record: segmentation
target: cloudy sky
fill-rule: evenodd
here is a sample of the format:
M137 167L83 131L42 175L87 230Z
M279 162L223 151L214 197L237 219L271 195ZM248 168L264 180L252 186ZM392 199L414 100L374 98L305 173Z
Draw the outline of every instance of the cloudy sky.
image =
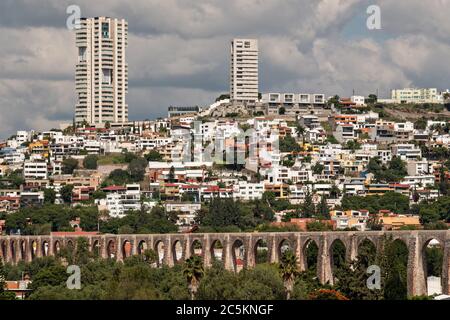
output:
M357 94L369 94L378 91L385 98L391 88L409 86L427 86L445 89L450 87L450 0L194 0L79 0L0 0L0 139L7 137L19 129L49 129L72 120L75 105L74 76L76 53L74 32L66 29L67 7L73 4L79 5L83 16L106 16L124 18L129 22L129 45L127 54L130 72L128 101L131 120L153 118L166 115L168 105L207 105L219 95L228 91L229 43L232 37L254 37L259 39L260 53L260 92L311 92L349 96L354 89ZM376 4L381 8L381 30L368 30L366 26L367 6Z

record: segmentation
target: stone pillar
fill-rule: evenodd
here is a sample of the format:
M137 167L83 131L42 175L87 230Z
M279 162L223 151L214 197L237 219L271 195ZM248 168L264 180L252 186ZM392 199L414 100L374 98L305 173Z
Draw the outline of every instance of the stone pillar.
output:
M307 243L302 241L304 240L299 236L299 246L298 250L300 253L298 260L299 270L302 272L307 271L307 263L305 255L306 245ZM308 241L307 239L306 241Z
M192 253L193 248L191 248L192 244L192 240L191 237L187 236L185 242L184 249L183 247L184 252L184 256L183 254L185 260L189 259L193 254Z
M233 259L234 260L233 244L230 240L228 235L227 238L223 241L222 245L223 245L222 259L224 264L225 269L231 271L235 271L234 263Z
M137 237L135 236L133 236L130 241L131 245L131 250L130 255L133 256L138 255L138 248L137 248L139 244L139 241L137 241Z
M256 244L252 235L250 235L247 240L247 245L245 249L246 261L246 268L254 268L256 264Z
M107 241L105 236L101 236L103 237L99 240L100 249L99 247L99 253L102 259L106 259L110 257L108 257L107 248Z
M167 236L165 240L164 241L164 256L163 263L168 266L171 267L175 266L174 265L174 256L175 252L173 251L176 249L172 248L172 242L170 236Z
M321 284L328 284L326 283L333 284L333 279L331 262L328 245L328 235L322 235L318 250L318 258L317 267L318 277Z
M297 258L297 265L299 270L301 271L305 271L305 268L303 255L303 251L300 234L296 236L294 247L295 245L295 251L294 253Z
M35 258L41 258L43 255L42 249L43 251L43 246L41 237L37 238L39 239L36 239L35 244L36 242L36 251Z
M270 241L268 242L268 246L270 246L269 251L270 259L270 263L279 263L279 261L278 242L276 237L277 236L273 234L271 235L270 236Z
M202 244L202 251L204 263L204 267L207 268L211 267L212 263L212 256L213 252L211 240L209 235L205 234L204 237Z
M20 249L19 244L20 246L20 241L19 239L15 239L13 243L11 248L11 252L13 263L16 264L20 261ZM14 253L14 257L13 255Z
M1 250L6 249L4 251L5 255L3 258L3 262L6 263L10 263L12 259L11 250L11 243L10 245L11 240L10 239L6 239L1 245L5 247Z
M55 239L54 241L53 238L50 238L48 241L48 256L53 256L55 255L54 250ZM89 247L88 250L90 250L91 246L88 238L88 243Z
M124 257L123 256L123 240L121 237L117 237L116 239L115 248L116 254L115 252L116 260L116 261L120 262L123 261Z
M443 257L442 278L442 293L446 295L450 295L450 240L446 240L444 244L444 249L443 247L444 253Z
M349 244L347 248L346 249L346 261L349 263L356 260L358 256L358 239L356 235L354 234L352 234L350 238Z
M150 238L149 236L147 240L146 238L147 249L149 249L157 252L155 246L155 244L153 236L150 236Z
M26 243L25 250L25 254L27 264L28 263L32 261L32 241L28 238L25 243Z
M407 285L408 297L418 296L427 294L426 285L426 281L424 271L423 258L423 251L419 239L418 233L416 231L411 237L408 242L408 248L409 256L408 254L407 277Z

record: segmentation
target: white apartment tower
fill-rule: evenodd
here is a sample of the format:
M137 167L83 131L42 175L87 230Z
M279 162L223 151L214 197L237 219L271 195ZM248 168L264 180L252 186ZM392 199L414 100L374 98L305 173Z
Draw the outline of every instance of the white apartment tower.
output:
M120 123L128 121L128 106L126 102L126 95L128 91L128 66L126 62L126 53L128 29L128 23L123 19L116 19L105 17L81 18L81 28L76 31L76 46L78 50L78 62L76 66L76 84L77 100L75 115L76 124L86 121L90 124L97 124L109 122Z
M258 77L258 58L259 54L258 47L258 41L255 39L233 39L231 43L231 61L230 84L230 99L234 102L241 103L256 102L258 99L259 88Z

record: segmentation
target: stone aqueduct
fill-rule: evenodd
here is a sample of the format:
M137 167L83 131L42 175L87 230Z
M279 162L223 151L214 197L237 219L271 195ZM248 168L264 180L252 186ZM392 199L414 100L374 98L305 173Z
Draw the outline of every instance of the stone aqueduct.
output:
M339 240L343 243L346 249L346 260L351 261L357 257L360 245L367 240L371 242L378 251L382 248L384 236L389 235L395 240L401 240L408 249L407 283L409 295L425 295L427 291L425 260L425 249L431 240L438 240L444 253L441 281L443 293L450 294L450 231L441 231L347 232L306 232L284 233L238 233L216 234L166 234L144 235L96 235L82 236L88 240L90 250L105 258L112 257L120 261L129 256L142 254L146 248L160 251L163 244L163 253L162 263L171 266L182 261L193 255L195 246L201 244L201 253L206 267L210 266L214 258L214 249L219 241L222 247L222 260L226 268L230 270L237 270L236 248L243 248L243 267L250 268L256 265L257 248L263 243L267 247L269 262L278 262L282 253L282 247L288 246L297 255L300 270L307 270L306 247L313 241L318 246L317 263L317 276L322 283L333 283L332 245ZM14 264L22 260L29 262L38 257L55 255L62 247L72 247L76 249L76 245L78 236L0 236L0 255L4 261Z

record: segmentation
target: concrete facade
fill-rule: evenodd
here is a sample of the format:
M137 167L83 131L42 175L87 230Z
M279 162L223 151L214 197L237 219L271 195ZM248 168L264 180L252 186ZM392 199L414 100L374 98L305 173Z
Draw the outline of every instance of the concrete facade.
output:
M258 41L255 39L233 39L231 42L231 56L230 79L230 100L236 102L241 103L254 102L258 101L259 87L259 67L258 69L259 58Z
M382 247L384 236L392 236L393 240L400 240L407 246L409 254L408 259L407 274L408 296L423 295L427 293L426 271L424 263L425 259L425 250L429 242L434 239L438 240L444 252L442 275L442 290L444 294L450 294L450 279L449 275L450 265L450 231L441 231L347 232L307 232L285 233L239 233L217 234L166 234L144 235L102 235L84 236L88 241L90 250L105 258L111 257L120 261L129 256L142 254L146 248L158 251L164 251L161 261L165 265L172 266L185 260L194 254L194 244L201 244L201 253L206 267L211 266L213 261L216 244L220 242L222 250L222 260L227 270L237 270L237 257L236 252L238 247L243 248L243 257L242 262L244 268L251 268L255 266L258 246L264 242L267 246L269 262L275 263L279 262L282 252L282 246L288 245L298 258L299 269L303 271L308 268L306 260L306 249L311 240L318 246L317 267L317 274L322 284L333 283L332 245L338 240L342 242L346 249L346 256L347 262L356 259L359 246L366 240L370 240L379 251ZM0 241L0 255L7 262L14 264L21 260L31 261L37 257L52 256L65 246L76 246L77 236L1 236Z
M115 19L107 17L81 18L81 28L76 31L76 46L78 50L78 59L75 78L76 82L77 103L75 109L75 122L80 123L86 120L89 124L114 123L121 123L128 122L128 106L126 100L126 95L128 91L128 65L126 61L126 48L128 44L128 23L123 19Z

